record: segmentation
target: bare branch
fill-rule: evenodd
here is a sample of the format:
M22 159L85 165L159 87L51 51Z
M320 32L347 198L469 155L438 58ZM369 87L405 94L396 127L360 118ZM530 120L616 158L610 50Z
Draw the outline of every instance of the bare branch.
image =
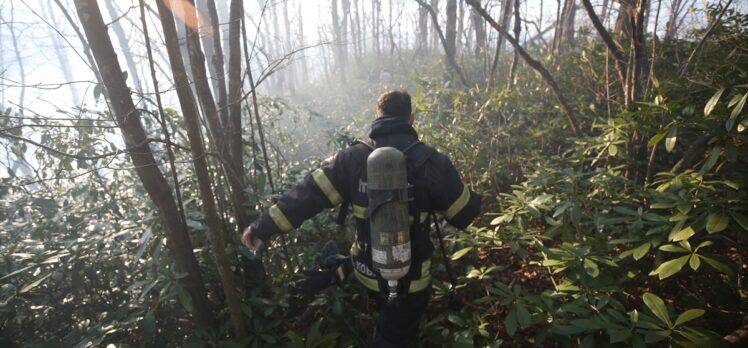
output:
M480 5L476 0L465 0L470 5L496 30L507 39L507 40L525 61L526 63L540 74L549 86L565 114L570 127L572 131L575 135L580 135L579 124L575 115L549 71L538 61L534 59L519 45L518 41L494 20Z

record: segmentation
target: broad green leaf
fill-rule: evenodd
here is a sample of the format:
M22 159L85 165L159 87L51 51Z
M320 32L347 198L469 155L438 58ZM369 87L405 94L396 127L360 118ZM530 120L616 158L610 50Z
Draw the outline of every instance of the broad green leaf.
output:
M637 310L635 309L630 312L629 313L629 320L633 323L637 323L639 320L639 315Z
M190 312L194 311L193 310L193 305L191 296L182 286L177 283L175 283L175 288L180 302L184 307L186 309Z
M651 247L651 243L647 242L634 249L633 256L634 260L639 260L647 254Z
M25 293L31 290L41 284L41 283L52 275L52 272L50 272L45 275L38 278L34 281L28 284L21 289L18 293L21 294Z
M713 213L709 215L707 219L706 228L707 232L711 234L714 233L720 232L727 228L730 220L726 214L719 212L721 213Z
M453 314L449 314L447 320L457 325L462 326L466 326L466 324L465 320L461 317L457 315Z
M648 143L648 147L651 147L655 145L664 139L667 134L668 134L668 130L666 130L662 132L657 134L650 139Z
M660 280L667 278L679 272L682 268L688 261L691 255L687 255L662 263L654 272L653 270L652 275L657 274Z
M690 251L686 249L679 246L674 245L670 244L668 244L660 247L659 249L666 252L681 253L687 253Z
M572 206L572 203L568 202L566 202L560 206L555 210L553 215L552 216L553 218L557 218L559 216L564 213L565 210Z
M645 343L655 343L665 339L670 336L670 331L668 330L664 330L660 331L651 331L646 334L645 339Z
M605 328L605 323L604 323L598 319L593 317L593 319L578 319L571 321L571 324L578 327L584 328L589 331L590 330L599 330Z
M2 277L0 280L4 280L7 278L9 278L15 275L26 271L32 268L39 266L38 264L31 264L31 265L21 268L10 273Z
M737 104L733 109L731 113L730 117L726 123L726 129L728 132L731 131L738 116L742 111L745 105L748 98L748 93L745 93L738 103Z
M689 266L695 271L697 271L700 266L700 259L698 254L692 254L692 255L689 261Z
M675 207L676 205L675 203L665 202L654 202L656 203L652 203L650 206L651 209L667 209Z
M723 263L714 259L701 255L700 254L700 258L705 262L718 271L725 274L732 275L733 273L732 269L730 267Z
M516 308L513 306L510 308L504 321L505 328L507 332L507 333L510 337L514 335L516 332L518 324L516 316Z
M698 245L695 250L696 251L704 247L713 245L713 242L711 241L704 241Z
M691 226L689 226L675 233L671 233L668 238L671 241L680 241L687 240L692 236L696 233L695 232Z
M529 313L527 309L522 303L518 302L514 305L516 306L516 310L517 320L520 326L523 328L530 326L531 322L530 314Z
M575 205L571 208L570 213L570 217L573 225L578 227L581 221L581 209L576 205Z
M554 326L548 331L551 333L561 335L574 335L586 331L586 329L581 327L570 325L557 325L559 326Z
M663 300L656 295L651 293L645 293L643 296L643 300L646 306L652 311L654 315L669 327L672 327L672 323L669 317L667 309Z
M740 213L736 212L730 212L730 214L735 222L741 227L745 230L748 231L748 217Z
M676 327L689 321L693 320L702 316L705 312L704 310L700 309L689 309L678 316L674 325Z
M151 311L150 311L145 315L140 327L145 337L152 337L153 335L156 331L156 322L155 317Z
M608 148L608 151L609 155L615 157L618 153L618 148L615 144L611 144Z
M615 329L617 330L613 330L609 331L610 341L611 344L622 342L626 340L630 337L631 337L632 333L631 329Z
M677 141L678 126L674 124L668 132L666 137L665 144L667 152L672 152L674 148Z
M711 150L705 162L702 166L699 171L699 174L703 176L707 172L715 165L720 156L722 148L720 146L716 146L711 149Z
M508 213L510 214L505 214L497 217L493 219L490 223L492 225L497 225L503 223L510 222L514 219L514 214Z
M451 259L453 260L457 260L464 256L465 255L473 249L473 247L466 247L452 254Z
M544 260L540 263L544 266L555 266L559 265L564 264L564 262L560 260L552 259L547 259L549 260Z
M704 110L704 114L705 116L709 116L718 102L721 96L724 91L724 88L720 88L709 100L706 104Z
M590 259L585 259L584 262L584 266L585 272L591 276L591 277L595 278L599 275L600 271L598 266L595 262Z

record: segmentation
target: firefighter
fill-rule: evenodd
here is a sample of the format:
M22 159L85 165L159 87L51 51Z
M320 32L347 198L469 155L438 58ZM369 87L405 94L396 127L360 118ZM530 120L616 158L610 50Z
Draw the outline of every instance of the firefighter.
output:
M350 252L354 277L371 293L381 293L375 296L379 305L379 312L372 347L403 347L416 339L420 319L431 297L431 256L435 248L429 236L430 212L437 211L453 226L460 229L466 228L480 211L480 198L462 182L457 171L447 156L418 141L418 135L413 126L415 119L412 109L410 96L405 90L390 90L379 96L376 106L376 117L371 126L370 143L357 142L336 154L330 162L315 170L291 191L285 194L268 211L244 231L241 243L255 251L277 234L288 232L326 208L332 208L342 204L343 217L349 206L357 223L357 235ZM411 251L410 269L405 277L398 282L402 296L395 302L386 300L386 283L372 265L372 251L367 209L368 203L366 173L367 158L374 148L391 147L404 152L407 158L408 180L412 187L410 243Z

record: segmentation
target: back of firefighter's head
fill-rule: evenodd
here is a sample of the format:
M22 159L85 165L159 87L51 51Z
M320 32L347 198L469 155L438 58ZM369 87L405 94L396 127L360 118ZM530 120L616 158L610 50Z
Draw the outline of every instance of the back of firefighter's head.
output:
M411 124L414 122L414 114L412 113L411 98L409 94L406 91L399 89L387 91L379 96L377 100L376 111L376 117L387 116L403 118Z

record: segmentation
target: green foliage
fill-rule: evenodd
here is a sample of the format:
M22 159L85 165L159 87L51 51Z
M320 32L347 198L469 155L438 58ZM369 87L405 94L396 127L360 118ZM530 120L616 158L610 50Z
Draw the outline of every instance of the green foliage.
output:
M458 276L457 289L447 283L442 255L433 254L434 298L421 325L418 345L451 347L552 345L594 347L711 346L737 326L747 311L743 270L748 230L748 173L746 142L748 86L748 17L730 10L687 78L680 78L672 57L686 57L695 44L687 41L658 42L658 58L641 100L625 111L615 72L603 48L591 36L579 35L577 50L551 59L541 59L551 70L575 109L587 136L574 138L544 82L532 71L520 68L512 86L499 75L491 88L457 88L442 78L443 62L429 53L418 67L401 63L407 49L387 58L371 54L350 68L346 83L323 79L298 89L299 104L268 97L260 100L276 192L270 188L256 134L245 114L248 210L253 217L272 204L273 195L293 186L337 149L343 148L352 138L365 136L365 126L373 116L374 98L385 88L403 86L412 92L421 139L450 156L468 185L483 195L484 214L467 232L446 228L448 256ZM210 260L204 222L187 153L177 148L178 173L184 201L186 222L218 320L211 330L196 330L189 324L193 300L178 280L186 275L175 270L158 217L124 158L80 160L30 150L24 142L7 142L8 157L19 163L30 154L41 176L59 178L30 183L24 166L5 169L0 193L0 344L39 346L104 346L110 343L142 346L221 345L231 347L297 347L366 346L373 333L376 311L353 283L331 289L309 300L290 294L295 274L315 267L318 249L331 238L344 249L354 237L354 225L335 226L334 211L326 211L270 245L263 259L268 279L256 285L243 279L243 312L249 335L241 341L233 341L216 268ZM40 144L86 157L115 148L108 142L118 134L111 128L82 127L74 134L52 128L39 131ZM226 245L236 275L245 273L244 258L256 257L240 246L235 232ZM178 144L186 144L177 110L167 109L168 126ZM83 109L79 126L98 125L108 115ZM483 81L483 63L467 59L465 70L475 81ZM451 290L457 290L466 303L460 310L445 310ZM13 135L23 135L16 120L0 117L0 126ZM167 163L162 145L154 143L160 163ZM159 134L155 120L145 117L150 133ZM681 170L670 170L683 159ZM98 85L92 93L104 93Z

